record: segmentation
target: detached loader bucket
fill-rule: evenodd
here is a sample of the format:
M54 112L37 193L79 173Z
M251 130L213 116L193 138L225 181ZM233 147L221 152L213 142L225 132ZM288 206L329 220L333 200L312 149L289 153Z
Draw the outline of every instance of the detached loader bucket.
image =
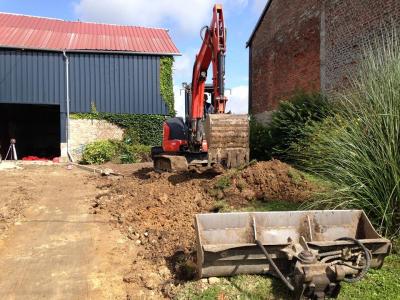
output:
M318 299L325 296L336 297L340 288L339 282L343 280L351 282L361 279L370 267L380 267L391 248L390 241L378 235L363 211L359 210L326 210L324 211L256 212L209 214L200 214L195 216L195 222L197 237L197 255L198 273L199 277L222 276L230 276L238 274L263 274L268 273L280 277L291 290L295 290L298 299L303 298Z

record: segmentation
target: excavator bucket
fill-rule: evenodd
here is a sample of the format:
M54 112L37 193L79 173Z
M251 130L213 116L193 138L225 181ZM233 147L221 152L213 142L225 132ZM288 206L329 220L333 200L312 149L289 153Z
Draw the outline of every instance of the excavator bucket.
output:
M285 285L294 293L295 299L325 299L325 297L336 297L340 290L340 281L354 282L360 280L366 273L370 267L375 268L381 267L385 257L389 254L391 247L390 241L380 236L373 227L364 212L360 210L325 210L320 211L260 212L227 213L211 214L199 214L195 216L195 223L197 238L197 260L199 277L224 276L230 276L238 274L271 274L281 278Z
M248 115L220 114L210 114L206 117L205 128L206 137L208 145L208 161L209 165L215 163L220 163L229 168L239 167L249 162L249 119Z

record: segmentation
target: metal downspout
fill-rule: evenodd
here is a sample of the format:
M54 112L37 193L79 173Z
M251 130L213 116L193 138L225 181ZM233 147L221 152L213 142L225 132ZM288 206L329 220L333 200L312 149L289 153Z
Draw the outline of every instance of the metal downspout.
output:
M67 151L67 155L70 162L74 162L73 158L70 152L69 142L69 138L70 134L69 135L70 115L70 105L69 86L69 59L65 51L63 51L63 55L65 59L65 66L66 86L66 110L67 115L66 124L66 137Z

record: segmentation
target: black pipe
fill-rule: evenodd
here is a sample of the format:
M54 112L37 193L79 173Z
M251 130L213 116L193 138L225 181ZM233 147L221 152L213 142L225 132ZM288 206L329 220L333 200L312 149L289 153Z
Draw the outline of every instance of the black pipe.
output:
M295 289L294 287L281 272L274 262L273 261L271 257L263 245L259 240L256 240L255 242L260 248L268 260L270 264L273 268L280 278L288 288L292 291L296 290Z
M336 240L339 241L349 241L353 242L360 247L363 251L365 255L365 264L363 268L359 274L356 277L352 278L345 278L342 280L349 283L353 283L358 281L362 279L367 273L370 267L371 259L371 255L369 251L359 240L349 237L343 237Z
M224 86L225 82L224 83L225 77L225 54L223 53L219 53L218 56L218 79L219 83L218 90L219 88L219 93L222 97L224 96L225 88Z

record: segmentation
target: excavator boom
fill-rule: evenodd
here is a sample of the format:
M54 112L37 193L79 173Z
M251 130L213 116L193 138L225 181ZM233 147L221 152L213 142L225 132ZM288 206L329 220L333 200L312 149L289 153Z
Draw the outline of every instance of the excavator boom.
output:
M164 124L163 142L162 147L153 148L152 155L154 166L157 170L176 171L185 170L194 165L209 166L216 164L221 164L229 168L241 166L249 161L249 123L247 115L236 115L225 112L227 100L225 93L225 72L226 32L222 5L216 4L213 9L213 13L210 25L203 27L201 33L202 43L194 63L191 85L185 85L186 99L186 120L179 118L168 119ZM206 84L208 69L212 65L212 85ZM211 96L211 101L207 102L207 94Z

